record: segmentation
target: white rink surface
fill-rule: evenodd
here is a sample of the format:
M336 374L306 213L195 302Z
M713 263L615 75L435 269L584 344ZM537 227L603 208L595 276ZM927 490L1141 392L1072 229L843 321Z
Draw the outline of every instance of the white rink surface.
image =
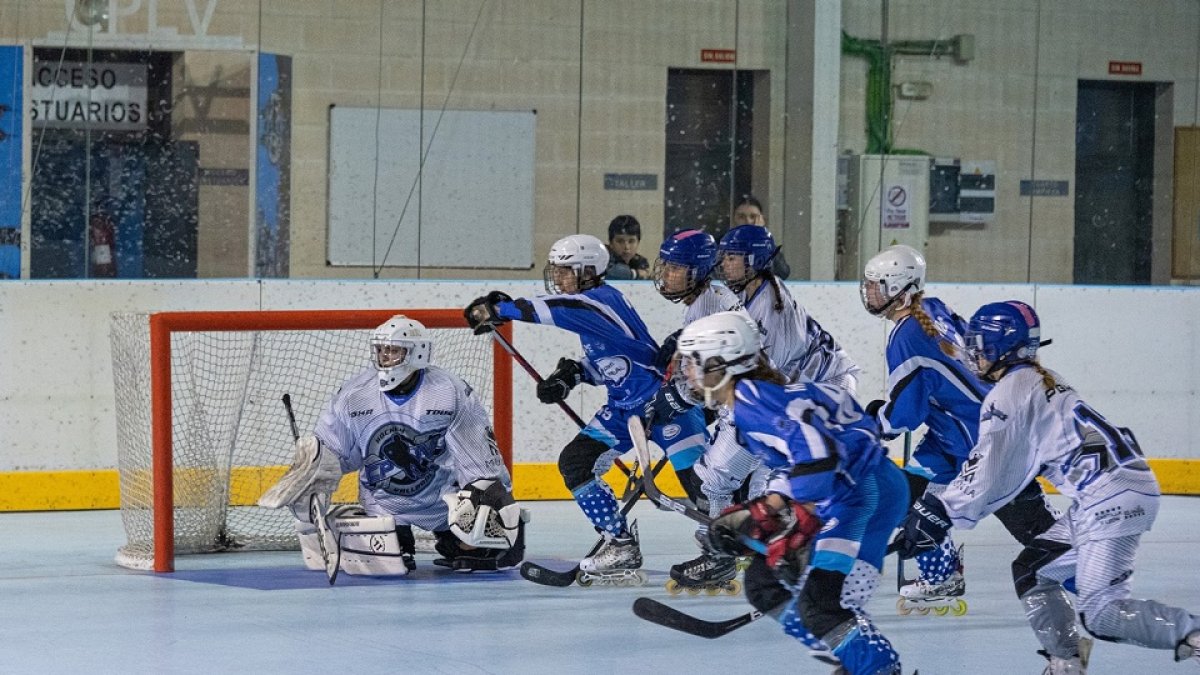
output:
M642 503L636 507L651 584L641 588L548 588L529 583L513 572L471 577L433 569L430 555L419 556L419 570L406 578L382 581L342 576L332 589L321 572L303 572L298 553L252 553L193 556L180 559L176 575L130 572L112 563L114 550L125 541L117 511L0 514L0 673L305 673L372 672L472 674L479 673L769 673L828 673L828 668L809 659L800 645L766 618L712 642L679 633L636 619L629 606L642 594L712 620L728 618L749 611L743 597L669 597L662 587L671 564L694 556L690 522ZM1008 569L1018 547L993 518L966 534L969 614L963 618L895 615L894 558L871 606L875 619L900 650L907 674L918 668L921 674L1039 674L1045 664L1011 589ZM1200 536L1194 522L1197 501L1183 497L1165 497L1156 528L1144 538L1133 585L1135 593L1200 611ZM528 551L530 558L565 570L596 538L572 502L533 502ZM1200 673L1200 665L1174 663L1168 652L1098 642L1090 674Z

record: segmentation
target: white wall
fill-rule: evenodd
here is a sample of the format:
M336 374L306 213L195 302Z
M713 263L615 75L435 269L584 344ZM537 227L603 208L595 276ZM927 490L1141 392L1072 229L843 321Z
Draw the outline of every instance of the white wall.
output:
M252 281L197 282L10 282L0 285L0 342L6 349L0 364L0 436L4 441L0 472L106 468L117 465L108 318L113 311L399 308L460 307L495 287L517 296L540 292L540 282ZM1200 289L938 284L929 289L966 316L984 302L1014 298L1032 302L1043 316L1043 337L1055 340L1042 353L1044 363L1061 372L1086 399L1117 424L1132 427L1148 455L1156 457L1200 457L1200 390ZM887 326L862 311L856 284L788 284L799 301L833 333L864 370L859 396L864 402L881 395L885 376L883 349ZM514 368L514 457L516 462L552 462L575 429L557 407L538 404L531 382L519 368ZM557 329L518 324L513 342L540 371L548 374L560 356L580 356L578 340ZM659 338L676 329L682 310L659 297L649 282L618 282ZM604 400L601 391L587 387L569 401L585 418Z

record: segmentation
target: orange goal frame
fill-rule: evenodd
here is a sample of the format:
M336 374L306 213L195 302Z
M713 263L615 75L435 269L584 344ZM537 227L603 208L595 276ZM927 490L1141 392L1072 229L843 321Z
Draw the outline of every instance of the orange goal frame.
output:
M373 329L397 314L402 314L431 328L469 328L460 309L393 309L386 310L207 311L197 312L163 312L151 314L149 321L152 471L154 489L153 504L154 572L174 572L174 492L172 455L171 332L320 330ZM506 467L512 469L512 364L507 352L493 340L493 429ZM498 330L511 342L512 337L511 324L505 324Z

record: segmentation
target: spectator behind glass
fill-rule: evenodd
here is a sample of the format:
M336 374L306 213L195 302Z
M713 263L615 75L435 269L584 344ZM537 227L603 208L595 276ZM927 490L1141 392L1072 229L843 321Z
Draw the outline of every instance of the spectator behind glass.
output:
M637 253L641 237L641 227L636 218L630 215L620 215L613 219L608 225L608 247L610 254L610 262L606 274L607 280L651 279L649 260Z
M767 226L761 202L755 196L747 194L738 202L734 210L731 227L748 224ZM781 247L772 260L770 270L778 279L785 280L790 276L790 267L784 257Z

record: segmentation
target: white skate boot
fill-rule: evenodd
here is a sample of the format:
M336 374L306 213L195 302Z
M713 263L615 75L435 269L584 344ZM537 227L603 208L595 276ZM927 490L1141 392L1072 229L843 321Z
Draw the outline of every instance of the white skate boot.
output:
M579 566L580 570L577 579L579 585L586 587L595 583L599 585L630 586L642 586L648 581L647 575L639 569L643 562L637 535L637 524L630 523L628 537L614 537L605 533L605 542L595 554L581 560Z
M921 577L899 589L900 597L897 602L897 612L902 615L908 615L913 612L926 616L932 610L935 615L942 616L949 614L960 617L967 613L968 605L962 597L965 593L965 580L961 571L955 571L944 582L934 585Z

